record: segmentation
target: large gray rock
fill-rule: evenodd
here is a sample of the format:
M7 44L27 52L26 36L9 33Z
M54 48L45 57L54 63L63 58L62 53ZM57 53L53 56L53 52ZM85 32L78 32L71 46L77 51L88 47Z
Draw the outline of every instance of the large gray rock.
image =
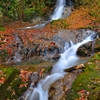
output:
M72 12L72 7L64 7L64 12L63 10L62 18L65 18L70 16Z
M78 30L64 30L58 31L58 33L57 34L53 36L52 41L56 43L61 53L62 52L64 51L65 44L66 45L66 49L68 49L71 45L72 43L75 44L82 41L83 40L93 32L94 31L89 30L82 29ZM89 45L92 43L87 44Z

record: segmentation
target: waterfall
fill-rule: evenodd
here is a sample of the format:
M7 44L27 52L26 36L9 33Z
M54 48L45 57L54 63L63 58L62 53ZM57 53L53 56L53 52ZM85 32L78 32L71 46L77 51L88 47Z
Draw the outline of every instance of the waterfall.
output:
M76 53L79 47L89 42L91 42L97 39L98 36L97 33L96 33L93 31L88 30L87 32L90 33L92 33L82 41L76 44L72 44L71 47L70 47L61 54L61 57L56 64L55 63L52 69L51 75L49 75L45 78L39 81L39 84L38 82L37 87L35 87L32 93L27 95L29 96L28 99L24 99L27 100L48 100L48 90L53 83L58 80L64 77L67 73L63 71L66 69L70 68L79 64L85 63L87 61L85 61L81 58L78 57Z
M42 23L34 25L36 26L31 27L27 27L27 29L34 28L38 28L36 27L41 28L42 28L47 24L53 20L56 20L62 18L62 14L64 10L64 8L66 4L66 0L57 0L56 7L53 13L53 15L51 15L50 20L42 22ZM70 2L71 2L71 1L70 0Z
M65 5L66 5L66 0L57 0L56 7L54 11L52 17L51 15L51 20L56 20L62 17L63 10Z
M52 20L56 20L62 18L63 18L64 7L66 6L66 0L57 0L56 7L54 10L53 14L50 16L50 20L41 22L42 23L37 24L33 26L29 26L24 28L18 28L22 30L24 29L25 31L25 29L38 28L42 28L52 21ZM72 10L71 11L72 1L70 0L67 1L67 6L70 6L69 8L67 7L67 9L64 19L67 15L67 17L71 14Z

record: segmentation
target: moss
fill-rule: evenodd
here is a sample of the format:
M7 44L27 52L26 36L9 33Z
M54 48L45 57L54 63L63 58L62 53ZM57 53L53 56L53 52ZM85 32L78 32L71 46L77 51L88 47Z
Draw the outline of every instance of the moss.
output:
M16 73L19 73L17 72L19 71L14 68L1 68L1 69L3 73L2 77L3 75L3 78L5 74L6 75L5 80L5 81L2 85L1 83L0 89L0 93L4 93L2 94L4 94L4 96L1 94L0 95L0 100L5 100L6 98L5 93L7 88L12 80L13 80Z
M92 90L88 99L91 100L100 100L100 96L99 91L100 93L100 86Z
M84 29L88 29L93 30L95 28L91 25L87 25L86 27L81 27Z
M53 26L53 28L66 29L69 25L66 21L65 19L59 19L57 20L53 20L50 25L51 25L51 29Z
M5 60L6 62L6 58L8 57L8 52L5 50L0 50L0 60L4 62ZM0 43L1 45L1 41ZM3 41L2 43L4 43Z
M48 66L48 68L47 66L43 72L47 74L47 73L51 71L52 67L53 66Z
M98 66L97 60L100 60L100 53L98 53L93 56L95 57L92 57L92 61L94 62L87 62L89 63L85 64L85 68L84 68L82 73L78 76L74 83L73 82L72 88L69 92L66 98L66 100L75 100L75 99L80 97L81 96L77 93L82 90L89 91L90 95L88 96L88 100L97 100L98 96L98 93L100 89L100 72L99 68L100 66Z
M99 52L95 54L94 57L91 58L90 61L93 62L97 60L100 60L100 52Z
M16 99L20 96L22 95L23 91L27 90L26 89L26 87L24 85L21 89L20 86L20 84L24 84L24 81L23 83L20 77L19 79L19 75L16 75L13 81L12 81L7 89L5 94L7 95L5 96L11 100L12 99ZM9 88L10 86L10 90Z
M1 68L0 70L2 71L2 75L0 74L1 77L7 76L5 78L5 80L3 84L1 84L0 89L0 93L3 93L1 94L0 95L0 100L6 100L8 98L11 100L15 99L16 100L17 100L19 96L21 96L24 91L25 91L27 86L24 86L20 87L21 84L26 84L26 83L22 81L23 80L19 77L20 71L18 69L14 68Z
M0 26L0 31L5 31L5 27L4 26Z

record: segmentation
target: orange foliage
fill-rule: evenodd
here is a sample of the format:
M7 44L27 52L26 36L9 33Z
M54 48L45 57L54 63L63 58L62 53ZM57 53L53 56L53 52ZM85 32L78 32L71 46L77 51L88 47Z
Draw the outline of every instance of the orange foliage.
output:
M69 28L70 29L74 29L85 28L87 26L92 24L95 19L95 18L89 15L89 10L86 8L82 8L81 6L81 8L74 10L70 17L66 19L66 22L69 23L68 29Z
M4 76L3 78L2 76L0 79L0 84L3 84L5 80Z
M30 75L32 72L24 70L21 70L20 73L20 77L21 77L23 82L29 81L28 80L28 79ZM22 86L21 84L20 88Z

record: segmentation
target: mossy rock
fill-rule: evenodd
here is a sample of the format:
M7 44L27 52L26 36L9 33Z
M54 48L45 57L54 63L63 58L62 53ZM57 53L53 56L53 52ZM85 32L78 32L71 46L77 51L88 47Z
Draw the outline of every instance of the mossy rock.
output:
M2 68L1 67L0 72L2 72L2 74L0 74L0 78L3 77L5 78L5 80L3 84L0 84L0 100L8 100L6 99L13 100L17 100L18 98L19 97L20 97L25 90L26 90L27 86L20 87L21 84L26 84L28 83L24 83L20 77L19 74L20 76L20 71L18 69L14 68L10 68L6 67L8 68Z
M68 94L66 98L66 100L74 100L78 99L79 100L80 96L81 97L78 93L80 92L78 91L85 90L87 92L89 92L88 99L89 100L100 100L100 99L98 99L100 96L99 91L100 93L100 52L98 53L97 53L91 58L89 62L85 64L85 69L84 67L83 71L77 78L74 82L71 89Z

